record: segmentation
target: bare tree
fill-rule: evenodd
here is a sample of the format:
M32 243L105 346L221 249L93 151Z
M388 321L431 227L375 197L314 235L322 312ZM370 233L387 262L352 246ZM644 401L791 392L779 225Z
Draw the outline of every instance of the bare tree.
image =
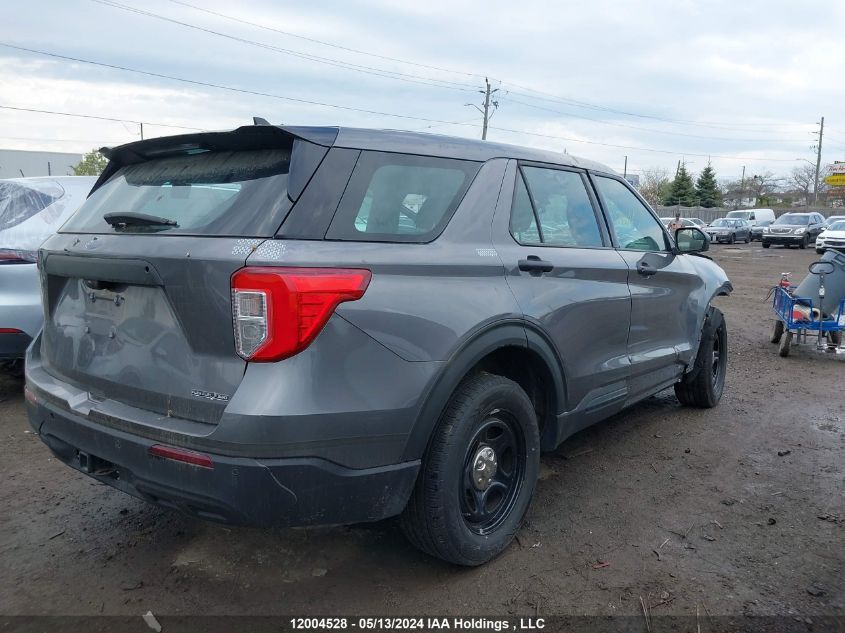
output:
M652 205L660 205L668 192L671 183L669 177L668 170L661 168L653 168L643 170L640 179L639 193Z
M813 190L815 174L815 166L808 164L794 167L788 179L788 183L796 189L802 192L806 205L810 200L810 195Z

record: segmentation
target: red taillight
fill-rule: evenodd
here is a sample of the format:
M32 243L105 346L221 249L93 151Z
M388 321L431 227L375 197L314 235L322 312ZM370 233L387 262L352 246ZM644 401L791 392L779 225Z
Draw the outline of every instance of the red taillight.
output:
M22 331L18 329L14 328L0 328L0 333L4 334L15 333L22 333Z
M178 461L200 467L211 469L213 468L213 463L210 456L200 453L181 448L162 445L153 445L148 450L149 455L171 460Z
M249 361L275 361L295 355L307 347L320 332L340 302L359 300L364 295L371 278L370 270L363 269L256 267L247 267L236 272L232 277L232 296L236 349L240 356Z

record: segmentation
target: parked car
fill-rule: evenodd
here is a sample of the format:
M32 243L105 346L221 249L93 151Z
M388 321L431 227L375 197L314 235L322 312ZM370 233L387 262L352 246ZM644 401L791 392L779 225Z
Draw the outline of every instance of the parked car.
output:
M771 209L762 209L753 209L737 210L729 212L726 217L730 219L740 219L748 221L753 226L761 223L765 221L775 221L775 212Z
M824 224L826 230L830 225L834 224L833 223L845 220L845 215L833 215L835 216L830 216L825 219Z
M723 243L733 244L738 241L743 241L748 244L751 240L751 226L748 221L741 219L721 218L712 222L708 227L706 231L711 241L719 243Z
M823 229L825 220L821 214L813 212L808 213L787 213L781 216L768 227L763 229L762 246L767 249L773 244L781 244L785 246L797 245L803 250L810 244L815 242L816 238Z
M771 225L775 220L765 220L759 222L751 227L751 241L762 241L763 229Z
M43 314L36 261L38 247L50 235L80 206L96 181L96 177L45 177L0 180L0 361L4 362L22 359L27 346L42 327Z
M709 225L706 222L699 218L687 218L693 225L699 228L703 231L706 231L706 227Z
M97 480L148 501L209 520L252 525L306 525L373 521L396 515L412 543L433 556L462 565L479 565L504 550L518 529L536 485L541 450L552 450L575 432L671 385L682 404L713 408L723 393L727 355L726 322L711 300L733 290L722 268L701 253L709 243L699 229L683 228L673 241L652 210L622 177L599 164L562 154L479 141L406 132L266 125L140 141L105 151L110 163L87 202L40 250L42 283L49 298L43 332L27 352L26 399L30 423L59 460Z
M818 254L824 253L827 249L831 249L845 251L845 218L830 225L816 237L815 248Z

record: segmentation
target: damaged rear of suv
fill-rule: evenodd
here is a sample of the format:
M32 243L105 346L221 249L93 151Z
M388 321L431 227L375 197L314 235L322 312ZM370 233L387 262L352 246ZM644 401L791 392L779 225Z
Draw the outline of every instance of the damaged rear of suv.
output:
M27 401L31 424L61 461L129 494L206 519L245 525L308 525L372 521L401 514L404 530L417 546L448 561L469 565L483 563L507 546L528 506L537 476L539 451L552 449L572 433L672 384L684 403L715 406L725 385L726 327L711 298L731 290L719 266L696 254L707 246L692 230L676 244L645 205L617 175L599 165L545 152L405 132L260 126L136 142L106 151L110 162L84 206L38 253L46 324L27 356Z

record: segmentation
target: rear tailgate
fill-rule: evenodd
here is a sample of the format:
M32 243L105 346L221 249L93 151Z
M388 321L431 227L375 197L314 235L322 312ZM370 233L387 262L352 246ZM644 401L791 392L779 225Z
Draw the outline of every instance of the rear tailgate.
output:
M40 354L45 371L87 393L89 399L120 403L169 417L215 425L242 380L246 362L236 354L232 317L231 277L262 240L272 237L328 149L273 126L248 126L229 132L193 134L142 141L104 151L112 159L86 203L42 247L40 258L45 319Z
M44 288L45 317L41 353L46 371L87 391L93 399L110 399L169 416L216 424L244 374L245 362L236 354L231 314L230 279L233 272L243 266L246 256L261 240L189 237L167 238L148 235L90 236L55 236L51 241L52 250L42 254L42 283Z

